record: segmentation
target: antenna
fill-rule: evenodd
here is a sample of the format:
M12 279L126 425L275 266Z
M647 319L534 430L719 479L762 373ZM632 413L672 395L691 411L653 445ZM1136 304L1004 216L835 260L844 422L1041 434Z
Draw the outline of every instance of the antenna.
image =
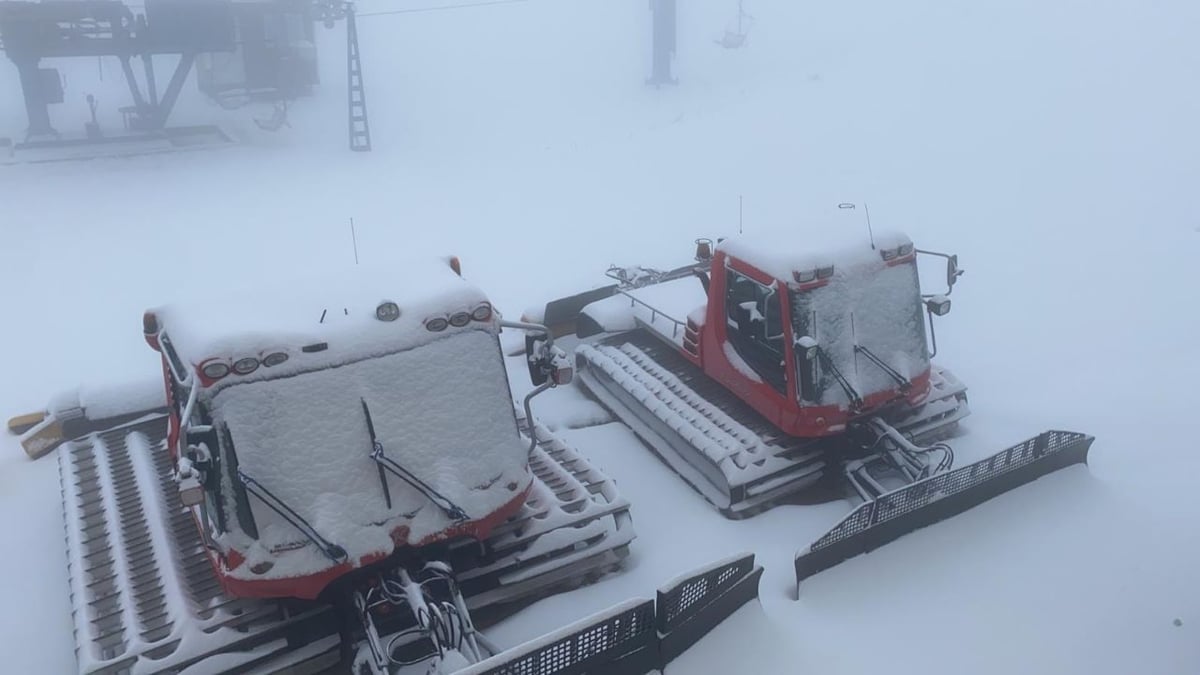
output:
M351 216L350 221L350 228L352 236L352 241L354 254L355 264L358 265L359 263L359 258L357 250L356 234L355 229L354 220Z
M864 208L868 229L870 242L872 250L875 250L876 248L873 238L873 232L870 219L869 211L869 207L864 201Z
M873 232L869 214L869 206L864 202L864 210L866 217L866 221L868 229L869 239L872 250L876 250L876 248L873 237ZM843 202L838 204L838 209L847 209L852 210L856 208L856 204Z
M739 195L739 235L743 233L743 195Z

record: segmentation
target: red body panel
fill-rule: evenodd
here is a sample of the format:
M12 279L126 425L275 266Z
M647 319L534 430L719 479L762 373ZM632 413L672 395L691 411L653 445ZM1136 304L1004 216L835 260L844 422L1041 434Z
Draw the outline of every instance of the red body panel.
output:
M356 564L350 561L339 564L335 564L317 573L298 577L268 578L249 580L232 576L230 572L244 564L244 558L232 549L227 557L209 549L206 554L225 593L232 597L261 598L296 598L310 600L317 599L327 586L341 577L353 571L381 561L388 556L381 554L366 556ZM525 489L498 510L479 520L464 522L430 536L412 545L416 547L462 537L467 537L478 540L486 539L493 529L504 522L519 510L526 501L530 487ZM403 526L392 532L393 541L404 541L407 537L407 528ZM197 527L204 528L197 516L193 513Z
M822 406L800 406L797 388L795 350L791 348L794 338L790 302L781 303L787 378L786 392L782 394L768 383L752 381L732 364L722 347L728 340L725 316L726 276L723 272L725 265L763 285L786 286L784 282L743 261L730 257L718 249L712 263L712 269L722 271L711 275L705 324L701 329L698 358L681 349L681 355L702 367L705 373L727 388L786 434L798 437L821 437L842 433L847 423L856 418L876 413L881 407L901 401L911 408L921 404L929 394L931 372L929 368L912 379L912 386L906 395L897 388L862 393L865 408L857 412L836 405Z

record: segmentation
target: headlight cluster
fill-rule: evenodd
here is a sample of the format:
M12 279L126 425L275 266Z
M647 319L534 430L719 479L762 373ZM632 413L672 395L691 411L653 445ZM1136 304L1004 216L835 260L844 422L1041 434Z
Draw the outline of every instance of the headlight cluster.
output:
M201 374L210 381L215 381L223 378L232 373L239 375L248 375L254 372L261 366L270 368L284 363L289 359L289 355L281 350L267 354L261 358L251 356L238 359L231 364L223 360L212 359L202 364L199 369Z
M880 249L880 255L884 261L891 261L900 258L904 258L910 255L914 252L914 247L912 243L907 243L898 247L887 249Z
M432 332L440 332L451 326L460 328L468 325L471 321L488 322L493 318L494 312L490 303L484 302L470 311L461 311L451 314L434 316L426 318L423 323L426 329Z

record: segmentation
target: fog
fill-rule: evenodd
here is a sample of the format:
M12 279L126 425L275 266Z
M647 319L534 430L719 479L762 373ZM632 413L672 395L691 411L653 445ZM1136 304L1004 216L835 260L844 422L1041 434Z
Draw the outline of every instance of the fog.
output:
M799 645L814 672L861 672L883 666L906 672L1197 672L1200 592L1191 575L1200 559L1193 478L1200 467L1189 421L1196 401L1200 232L1200 4L1189 0L976 0L972 2L745 0L749 40L741 50L715 44L737 20L737 0L679 0L676 86L650 87L651 17L646 0L537 0L458 8L453 0L360 0L358 25L373 151L347 150L346 26L316 30L321 85L289 105L289 126L268 133L253 122L272 116L270 104L225 111L188 83L169 124L220 124L236 142L219 149L90 161L0 165L0 415L39 410L55 391L152 373L158 361L139 336L142 310L175 299L244 288L282 274L338 273L355 265L350 219L364 264L453 253L506 316L600 283L609 263L673 266L691 259L693 238L734 235L741 229L803 240L805 227L865 228L861 210L836 209L839 202L868 203L874 226L905 230L921 247L958 253L968 271L938 332L939 357L972 387L964 455L982 454L1046 428L1077 429L1098 435L1089 472L1043 489L1037 510L1014 497L976 523L982 532L1015 522L1002 545L976 547L963 527L831 577L799 606L785 597L790 552L808 542L777 513L745 530L723 521L713 528L770 553L763 602L772 623L790 636L812 635ZM0 522L24 556L0 562L10 597L8 645L50 644L55 653L17 655L24 672L70 670L70 626L64 584L54 461L28 462L9 436L0 441ZM523 639L578 617L572 603L601 606L639 592L726 546L662 550L654 536L672 529L638 501L641 473L622 474L620 455L603 446L606 468L630 485L639 532L631 575L547 603L529 624L511 624L504 636ZM85 95L96 95L101 126L116 131L129 95L115 58L47 59L66 79L66 102L50 109L55 128L78 135L89 118ZM0 59L0 135L22 141L27 123L16 67ZM860 638L904 652L947 649L948 661L906 665L860 646ZM43 621L20 624L18 608L31 604ZM1055 570L1051 578L1029 579L1040 564ZM707 521L688 517L699 538ZM160 81L175 57L161 57ZM910 626L905 606L922 612Z

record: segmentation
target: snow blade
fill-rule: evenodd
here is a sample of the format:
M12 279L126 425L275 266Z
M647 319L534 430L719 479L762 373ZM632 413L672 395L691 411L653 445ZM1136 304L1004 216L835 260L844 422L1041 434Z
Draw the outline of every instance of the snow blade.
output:
M742 554L710 564L673 580L658 590L657 601L632 599L459 671L456 675L578 675L584 674L637 675L663 670L672 661L745 604L758 597L762 567L755 564L754 554Z
M1052 472L1077 463L1085 463L1094 437L1081 433L1062 431L1047 431L982 460L911 484L862 504L807 549L798 553L795 562L798 597L800 583L805 579L852 557L872 551L906 534L963 512L990 499Z
M576 323L582 310L592 303L610 297L616 292L618 285L614 284L551 301L546 306L542 323L549 328L554 337L576 334Z

